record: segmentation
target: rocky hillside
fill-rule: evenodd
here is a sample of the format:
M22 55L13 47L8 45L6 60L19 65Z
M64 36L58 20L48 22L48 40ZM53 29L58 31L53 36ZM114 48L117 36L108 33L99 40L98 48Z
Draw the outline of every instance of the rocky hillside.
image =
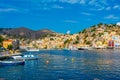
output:
M92 26L89 28L82 30L84 31L79 32L79 35L80 43L84 45L89 45L93 46L93 45L98 43L101 42L103 42L100 44L107 44L110 39L111 41L113 35L114 36L120 36L120 26L115 24L104 24L100 23L100 24Z
M48 35L51 36L55 35L56 33L50 30L46 29L36 31L32 30L29 29L24 27L19 27L21 28L0 28L0 34L4 34L17 38L22 38L35 39L42 38L48 36Z

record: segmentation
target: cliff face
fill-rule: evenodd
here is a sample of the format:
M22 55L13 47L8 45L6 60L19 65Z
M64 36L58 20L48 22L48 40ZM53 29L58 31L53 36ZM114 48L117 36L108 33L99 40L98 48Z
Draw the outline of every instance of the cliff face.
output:
M45 37L49 35L52 36L56 34L56 33L52 31L47 29L41 30L36 31L32 30L29 29L24 27L19 27L21 28L0 28L0 34L5 34L10 36L19 37L31 39L36 39Z

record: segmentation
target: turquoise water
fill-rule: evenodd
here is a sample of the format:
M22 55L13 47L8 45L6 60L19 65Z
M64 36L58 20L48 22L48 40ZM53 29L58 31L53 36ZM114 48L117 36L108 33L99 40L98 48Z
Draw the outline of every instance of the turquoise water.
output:
M120 80L120 50L97 50L91 51L93 50L87 51L88 50L82 51L76 51L58 50L51 50L45 51L47 50L43 50L39 52L27 52L23 54L28 54L30 53L38 56L40 58L37 60L32 60L26 61L24 66L12 66L0 67L0 79L7 80Z

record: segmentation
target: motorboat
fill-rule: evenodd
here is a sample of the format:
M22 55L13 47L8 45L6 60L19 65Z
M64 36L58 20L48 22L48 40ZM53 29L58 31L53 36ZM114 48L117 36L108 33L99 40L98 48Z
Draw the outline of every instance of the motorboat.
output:
M93 47L85 47L87 46L78 48L78 50L93 50Z
M9 66L20 65L24 65L25 63L25 61L23 60L3 60L5 61L0 61L0 66Z
M16 60L17 58L18 60L22 59L22 56L12 56L12 58Z
M39 51L39 49L26 49L26 51L30 52Z
M89 49L82 48L78 48L78 50L87 50Z
M28 55L24 55L22 58L26 60L35 60L39 58L31 54Z
M30 60L35 60L39 58L31 54L27 54L29 55L17 56L12 56L12 58L16 60L17 59Z

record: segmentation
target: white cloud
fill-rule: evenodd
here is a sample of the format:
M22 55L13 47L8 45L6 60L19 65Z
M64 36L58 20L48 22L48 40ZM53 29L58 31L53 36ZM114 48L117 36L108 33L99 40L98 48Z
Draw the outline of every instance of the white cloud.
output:
M0 8L0 12L6 12L17 11L17 9L13 8Z
M19 1L24 1L36 3L46 3L55 2L59 0L21 0Z
M116 16L111 14L112 15L109 15L103 18L110 19L118 19L120 18Z
M92 7L90 10L99 11L106 9L107 8L105 8L108 4L106 0L90 0L88 3L89 6Z
M107 7L106 10L111 10L111 7Z
M97 4L103 5L107 5L107 1L105 0L98 0L100 1L96 0L59 0L59 2L64 2L62 3L66 2L65 3L77 4L75 3L80 4L93 5L99 5Z
M59 2L67 3L74 4L86 4L87 0L59 0Z
M96 10L100 11L106 9L104 8L106 7L101 7Z
M65 33L70 34L70 30L69 30Z
M49 2L53 2L54 3L54 2L69 3L69 4L80 4L80 5L86 5L86 6L89 6L93 8L89 10L96 10L96 11L101 11L102 10L120 9L120 5L115 5L115 6L108 6L108 5L110 5L110 3L108 3L108 0L40 0L40 1L39 0L29 0L38 3L38 2L42 2L42 3L49 3ZM56 8L58 7L58 8L62 8L61 6L55 6ZM111 0L111 2L115 2ZM114 4L113 5L114 5ZM107 7L108 6L108 7Z
M98 0L100 1L96 0L91 0L87 2L89 3L87 4L97 6L102 6L107 5L107 1L105 0Z
M113 9L120 9L120 6L119 5L115 5L114 7L113 5Z
M43 3L45 4L39 4L36 8L36 9L40 10L38 9L45 10L58 9L64 9L64 7L60 5L54 4L49 5L48 3Z
M75 5L73 4L78 4L86 7L90 10L98 11L105 10L120 9L120 5L116 5L112 4L115 6L108 6L111 4L107 2L109 1L107 0L30 0L24 1L26 0L19 0L22 1L27 2L31 2L31 5L33 5L33 8L38 8L46 10L48 10L52 8L61 9L65 8L64 7L60 5L56 5L55 6L56 2L65 3L72 4ZM5 10L0 10L1 11L7 12L8 11L15 11L15 9L11 10L13 9L9 10L7 10L3 11ZM47 5L45 6L42 4L49 4ZM48 3L53 3L51 4L49 5L50 4ZM35 5L37 6L34 6ZM42 7L39 7L40 6Z
M79 23L77 21L73 20L66 20L63 22L72 23Z
M116 25L120 26L120 21L119 23L118 21Z
M92 14L86 12L82 12L81 14L85 15L89 15L87 16L92 15Z
M61 9L65 8L64 7L59 5L53 5L52 8Z
M85 0L81 0L80 3L81 4L85 4L87 2Z
M93 5L95 2L95 0L90 0L88 4Z

